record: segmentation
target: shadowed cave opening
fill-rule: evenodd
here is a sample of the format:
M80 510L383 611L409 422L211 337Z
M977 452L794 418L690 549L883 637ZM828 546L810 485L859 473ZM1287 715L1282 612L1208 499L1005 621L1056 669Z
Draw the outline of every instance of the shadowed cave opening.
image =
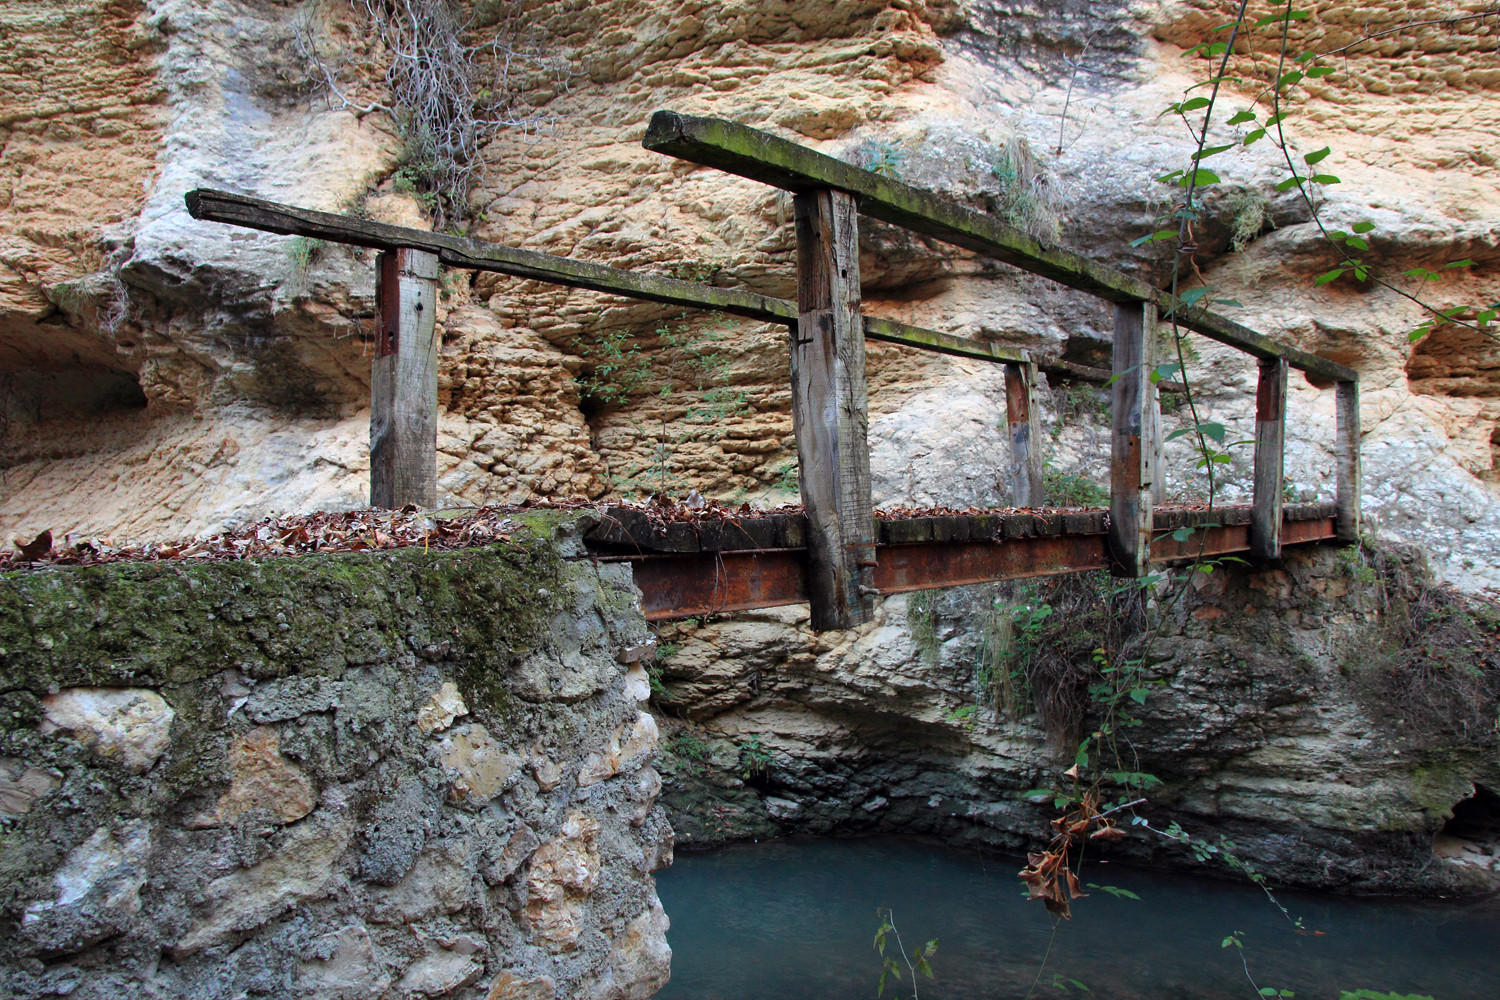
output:
M1434 852L1438 857L1467 866L1500 872L1500 794L1476 782L1470 796L1458 802L1453 808L1453 814L1434 839Z

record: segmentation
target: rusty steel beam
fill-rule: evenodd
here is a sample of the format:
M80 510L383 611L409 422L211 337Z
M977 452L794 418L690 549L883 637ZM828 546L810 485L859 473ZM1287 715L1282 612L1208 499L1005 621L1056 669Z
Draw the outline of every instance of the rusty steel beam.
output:
M604 561L629 561L643 596L643 609L648 620L664 620L803 603L807 600L805 549L789 548L705 553L603 556ZM1109 566L1106 534L1092 533L878 546L874 580L879 593L888 594L1105 569ZM1185 541L1164 534L1152 540L1152 562L1167 563L1250 552L1249 525L1234 524L1196 529ZM1283 546L1336 540L1337 531L1334 517L1284 521Z

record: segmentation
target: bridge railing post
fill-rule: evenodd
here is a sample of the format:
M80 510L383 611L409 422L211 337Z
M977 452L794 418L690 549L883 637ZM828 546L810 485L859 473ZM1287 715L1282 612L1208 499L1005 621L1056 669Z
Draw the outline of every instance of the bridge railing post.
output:
M1361 441L1358 382L1352 380L1336 382L1336 530L1338 540L1347 543L1359 542L1361 527Z
M812 627L816 630L844 629L867 621L873 616L875 542L867 434L868 423L864 339L861 318L856 199L846 192L824 189L799 192L794 197L798 269L798 321L790 342L793 421L799 461L799 483L807 522L808 588Z
M1036 398L1037 365L1028 360L1005 364L1006 407L1009 444L1009 462L1006 472L1006 480L1013 506L1022 508L1043 506L1045 500L1045 492L1038 409Z
M1281 558L1283 513L1285 416L1289 363L1280 358L1261 358L1258 364L1253 470L1253 503L1250 530L1251 556L1260 560L1273 560Z
M1150 375L1148 346L1154 338L1157 309L1153 303L1117 303L1115 309L1112 374L1111 483L1109 541L1113 574L1135 578L1147 573L1153 516L1153 489L1158 475L1160 435L1153 432L1152 407L1154 396Z
M437 254L406 248L382 252L377 259L376 302L376 353L372 362L370 448L370 504L376 508L397 509L410 504L428 508L436 504L437 353L435 338L436 294L440 268Z

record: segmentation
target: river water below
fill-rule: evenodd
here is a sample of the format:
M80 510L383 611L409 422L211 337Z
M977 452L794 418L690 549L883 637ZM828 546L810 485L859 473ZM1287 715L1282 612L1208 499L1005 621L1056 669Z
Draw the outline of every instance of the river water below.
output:
M1104 1000L1198 1000L1255 996L1235 948L1222 947L1223 938L1238 930L1257 986L1293 990L1298 1000L1339 1000L1340 990L1366 989L1428 995L1440 1000L1500 999L1500 901L1413 901L1284 892L1277 897L1303 923L1300 931L1253 885L1093 862L1085 866L1084 881L1130 891L1138 901L1099 890L1074 903L1074 919L1055 924L1039 902L1027 902L1016 875L1021 859L969 852L907 838L775 841L679 855L671 868L658 874L658 891L671 921L672 978L659 1000L870 1000L876 995L881 963L872 946L880 907L890 908L908 949L936 936L935 981L920 981L921 1000L1009 1000L1026 996L1047 954L1034 997L1090 996ZM901 982L900 997L910 996L910 982Z

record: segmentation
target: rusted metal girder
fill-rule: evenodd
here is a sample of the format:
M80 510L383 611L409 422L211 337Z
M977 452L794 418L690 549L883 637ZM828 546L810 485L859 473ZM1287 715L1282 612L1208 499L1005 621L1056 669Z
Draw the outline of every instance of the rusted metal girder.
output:
M605 556L604 560L632 562L635 581L643 593L643 609L648 620L663 620L802 603L806 601L806 549L785 548L698 553ZM878 592L885 594L1104 569L1109 566L1106 534L1062 534L1027 537L887 545L878 546L874 580ZM1247 523L1197 529L1183 541L1166 534L1152 540L1151 554L1154 564L1246 553L1251 548ZM1283 528L1283 547L1337 539L1334 517L1285 521Z

